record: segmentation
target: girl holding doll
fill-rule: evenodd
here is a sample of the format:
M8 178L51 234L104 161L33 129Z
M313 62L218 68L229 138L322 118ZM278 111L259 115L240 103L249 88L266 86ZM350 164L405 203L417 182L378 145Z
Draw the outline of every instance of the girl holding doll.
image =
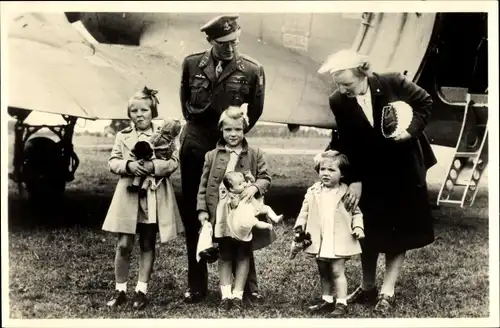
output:
M102 227L103 230L116 233L118 238L115 259L115 272L116 286L113 294L107 305L111 307L119 306L127 302L127 282L129 273L130 259L134 244L135 234L139 235L140 254L139 259L139 275L133 298L132 306L135 310L144 308L148 304L147 289L154 265L156 237L159 231L161 243L165 243L175 238L183 229L172 185L168 177L178 168L178 157L176 149L169 160L155 159L148 161L136 160L131 152L138 141L148 141L156 130L161 127L153 124L152 119L158 116L156 91L145 87L142 91L136 92L128 102L128 116L134 125L117 133L108 163L110 171L120 177L117 184L108 212ZM147 175L162 180L157 187L148 189L145 196L129 191L127 187L132 183L135 177L147 177Z
M220 252L218 266L222 299L219 309L228 310L233 306L239 309L243 309L243 293L249 269L250 259L254 250L267 246L275 240L276 236L270 223L257 224L257 229L252 230L252 238L238 238L231 230L228 224L231 210L231 199L223 182L225 174L232 171L241 172L248 172L255 177L255 181L247 186L239 195L239 202L251 203L254 198L264 196L270 185L271 179L263 153L260 149L249 146L244 134L248 126L248 120L243 110L239 107L230 107L221 114L218 124L218 128L222 133L222 138L217 144L216 148L206 153L202 176L200 182L197 200L198 218L202 223L208 219L214 228L214 239L218 243ZM232 289L232 266L236 266L234 277L234 289Z

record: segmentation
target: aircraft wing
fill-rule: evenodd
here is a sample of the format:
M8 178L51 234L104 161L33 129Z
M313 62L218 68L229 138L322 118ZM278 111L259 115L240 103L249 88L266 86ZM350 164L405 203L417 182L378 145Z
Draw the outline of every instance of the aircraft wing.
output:
M44 14L26 13L13 18L9 30L9 91L8 106L56 114L74 116L89 119L127 119L126 104L131 95L145 86L159 90L159 117L182 117L179 98L180 76L180 65L183 57L189 53L182 54L171 48L169 52L160 47L144 45L138 46L103 44L90 44L75 30L62 14ZM293 52L267 46L252 39L243 47L242 52L247 48L252 49L252 53L265 52L266 56L260 61L266 68L266 93L265 108L261 121L288 123L321 127L332 127L335 119L328 108L328 89L317 75L318 64ZM197 39L196 51L203 51Z
M63 14L25 14L14 18L11 22L8 51L9 61L9 91L8 106L12 107L91 119L127 118L127 101L133 93L146 85L166 90L174 85L169 85L168 78L171 69L165 64L166 58L142 48L100 45L91 45L69 24ZM171 110L173 106L165 99L162 103L164 109ZM158 84L161 76L165 76L166 83ZM157 79L150 71L158 70Z

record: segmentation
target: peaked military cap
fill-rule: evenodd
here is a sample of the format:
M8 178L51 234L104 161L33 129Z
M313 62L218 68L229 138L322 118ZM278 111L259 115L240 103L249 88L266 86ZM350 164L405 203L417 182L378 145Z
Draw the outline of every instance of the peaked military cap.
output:
M332 73L352 68L362 67L368 62L367 57L358 53L351 49L343 49L329 56L318 71L319 74Z
M218 16L212 19L200 28L200 31L206 33L208 37L220 42L232 41L238 38L241 32L240 27L236 21L239 16L238 14L233 14L229 15L224 15Z

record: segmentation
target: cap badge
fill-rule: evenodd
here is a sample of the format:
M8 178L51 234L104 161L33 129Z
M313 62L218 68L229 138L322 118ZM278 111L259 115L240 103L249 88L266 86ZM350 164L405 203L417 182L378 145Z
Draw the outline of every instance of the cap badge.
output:
M229 31L231 28L228 22L225 22L223 25L223 30L225 31Z

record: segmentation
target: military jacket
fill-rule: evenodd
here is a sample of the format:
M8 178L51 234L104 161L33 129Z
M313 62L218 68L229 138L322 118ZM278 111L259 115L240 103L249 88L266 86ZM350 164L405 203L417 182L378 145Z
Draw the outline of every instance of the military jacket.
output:
M245 55L236 53L217 79L215 69L216 64L209 49L204 52L191 55L185 58L182 65L182 72L180 97L184 118L188 121L196 121L202 123L209 124L215 128L220 115L228 106L240 106L244 103L248 103L249 130L254 125L261 115L263 110L265 91L265 76L264 69L260 63Z

